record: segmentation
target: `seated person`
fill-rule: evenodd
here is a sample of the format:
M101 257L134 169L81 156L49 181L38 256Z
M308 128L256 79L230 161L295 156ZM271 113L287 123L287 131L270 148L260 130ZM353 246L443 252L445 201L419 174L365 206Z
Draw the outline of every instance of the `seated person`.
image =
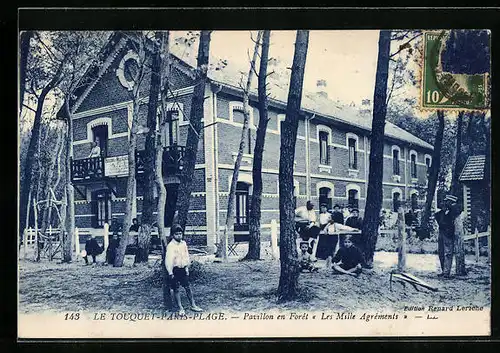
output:
M309 272L314 272L318 270L319 269L315 267L312 262L311 255L308 251L309 249L309 243L307 242L301 242L300 245L300 250L298 258L299 259L300 267L300 271L309 270Z
M339 204L336 204L334 207L332 214L332 218L335 223L344 224L344 216L341 210L341 208Z
M333 259L333 264L332 268L334 271L334 273L342 274L346 274L356 276L360 274L362 270L363 257L360 250L352 243L351 236L345 236L344 247L339 248Z
M332 219L326 227L325 231L327 235L326 241L326 245L328 249L326 253L327 266L328 268L331 264L332 257L334 253L335 254L340 247L341 236L339 236L339 232L360 232L356 229L339 223L337 223ZM324 246L320 244L318 247Z
M313 253L314 245L316 242L314 238L306 238L303 236L301 236L299 235L296 240L297 250L300 254L301 250L301 244L308 244L308 248L307 249L308 253L312 255ZM311 261L314 261L315 259L316 258L312 257Z
M83 257L85 261L86 266L87 265L89 264L88 259L88 255L92 256L93 264L97 264L96 257L99 255L103 252L103 248L100 246L95 238L95 234L92 233L90 239L86 241L85 248L85 256Z
M317 224L317 219L316 214L314 210L314 205L311 201L307 201L306 206L299 207L295 211L295 216L296 228L300 235L306 238L312 237L314 238L318 236L320 229Z
M346 219L345 224L347 226L361 230L363 225L363 221L362 217L359 216L359 211L357 208L353 208L349 217Z
M313 255L313 260L315 256L317 244L317 239L320 231L320 227L318 226L316 214L314 210L314 205L311 201L307 201L306 205L298 208L295 211L295 222L296 230L300 237L304 241L308 241L313 246L309 249L309 253Z

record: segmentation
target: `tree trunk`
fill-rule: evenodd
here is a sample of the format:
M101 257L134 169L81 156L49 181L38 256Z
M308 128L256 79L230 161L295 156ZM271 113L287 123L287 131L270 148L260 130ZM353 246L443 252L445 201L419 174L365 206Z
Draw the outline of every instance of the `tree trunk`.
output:
M269 56L270 36L270 31L266 29L263 33L258 81L259 117L259 122L257 130L254 150L252 175L253 181L253 192L251 198L249 221L249 248L245 259L252 260L256 260L260 259L260 231L261 209L261 200L263 188L262 181L262 166L266 132L269 119L268 116L268 98L266 88L268 60Z
M156 124L158 112L158 97L160 89L161 79L160 74L161 62L159 45L155 42L153 45L153 49L150 86L147 119L147 123L148 131L146 136L145 145L143 184L144 185L143 208L141 220L141 231L139 232L138 247L138 251L135 257L135 263L148 262L149 249L151 236L151 228L154 221L153 213L155 208L154 187L155 189L155 167L161 169L162 164L156 164Z
M20 46L20 57L19 78L20 82L19 103L19 114L22 110L24 101L26 78L26 74L27 60L29 55L30 47L30 40L33 35L33 31L23 31L20 36L21 41Z
M66 156L65 176L66 182L65 188L66 212L65 227L66 231L63 237L63 262L71 262L73 253L73 241L75 230L75 216L74 193L74 189L71 178L71 164L73 156L73 116L69 106L69 98L67 98L65 104L66 108L67 122ZM76 241L80 241L77 238Z
M398 238L399 242L398 247L398 272L405 272L406 268L406 255L407 251L406 246L406 234L405 215L403 207L400 205L398 208L398 215L397 222Z
M162 164L164 148L161 138L156 138L156 156L155 181L158 194L157 219L158 236L161 241L162 247L162 260L161 264L162 278L163 307L168 310L172 308L172 301L171 290L167 271L165 267L165 261L167 238L165 231L164 219L166 198L166 189L163 181ZM167 101L170 72L170 60L169 41L170 31L156 33L157 39L160 43L160 57L161 61L159 74L161 79L160 86L160 97L161 101L160 106L160 136L165 135L166 125Z
M454 220L455 236L455 249L456 271L456 275L460 276L464 276L468 273L466 272L465 259L465 254L464 243L463 238L465 234L465 212L462 211L458 217Z
M243 108L244 118L238 152L233 171L227 207L226 222L223 235L221 239L221 246L218 248L222 250L222 256L225 261L228 257L228 243L233 237L235 207L234 206L236 189L241 162L244 151L249 128L250 109L254 109L249 106L249 94L257 57L258 53L258 49L263 31L259 31L255 45L252 60L250 63L250 67L246 84L243 94Z
M128 155L128 169L127 188L126 207L123 221L122 234L114 263L114 267L122 267L124 261L126 248L129 242L129 229L131 225L131 221L133 208L133 198L136 179L136 155L135 157L137 142L137 123L140 103L139 103L138 99L134 99L134 109L132 121L132 125L130 135Z
M197 78L191 103L190 122L184 158L184 168L181 174L181 182L179 186L176 208L179 212L179 223L185 230L189 208L193 176L195 171L195 166L200 134L202 131L202 121L204 113L204 100L205 88L207 81L207 73L209 61L209 56L211 31L201 31L198 52L196 74Z
M41 121L45 99L47 95L56 85L60 81L62 74L63 64L60 64L57 72L52 79L42 90L39 96L35 113L32 131L26 157L25 164L23 170L23 181L21 185L20 192L19 212L20 218L19 236L22 238L23 231L26 226L25 221L25 214L28 202L28 197L32 181L32 171L35 161L40 157L37 152L38 148L38 143L40 136ZM36 191L32 194L36 195Z
M437 111L438 121L438 128L436 132L436 136L434 142L434 147L431 166L429 172L428 187L426 193L426 199L422 215L421 224L421 229L424 238L429 237L431 225L430 223L431 209L432 203L436 189L440 167L441 151L443 139L445 121L444 120L444 113L441 109Z
M294 214L294 187L293 172L296 140L302 95L304 74L309 40L309 31L299 29L296 36L295 49L290 82L285 119L281 133L281 140L279 174L279 196L280 218L280 265L281 269L278 290L278 301L284 301L295 299L298 294L298 288L299 266L295 239Z
M383 156L385 121L387 110L387 90L388 74L391 38L391 32L386 30L382 30L379 35L377 67L374 96L374 105L371 136L371 140L369 160L369 176L362 234L365 241L364 251L365 259L365 265L370 268L373 266L373 258L377 241L380 212L382 205Z
M144 79L146 68L146 64L145 39L142 34L138 36L139 45L138 56L139 56L138 69L133 80L134 83L132 91L133 110L128 149L128 171L126 199L125 214L123 220L122 234L116 254L114 263L114 267L122 267L125 256L126 248L129 243L130 229L132 218L133 206L136 196L136 160L137 138L139 119L140 103L140 93L141 85Z
M452 179L451 192L453 195L458 197L458 203L462 204L463 199L461 191L461 186L459 182L459 176L462 170L464 163L461 150L462 142L462 135L463 121L464 111L460 111L458 115L457 123L456 144L455 158L455 162Z

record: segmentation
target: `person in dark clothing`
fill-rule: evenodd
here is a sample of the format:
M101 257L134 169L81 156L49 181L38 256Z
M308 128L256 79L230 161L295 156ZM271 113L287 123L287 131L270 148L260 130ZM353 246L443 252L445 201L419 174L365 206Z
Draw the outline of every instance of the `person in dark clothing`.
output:
M95 238L95 234L92 234L90 239L86 241L85 248L86 254L84 257L85 263L87 266L88 262L88 255L92 256L93 262L95 265L96 261L96 257L101 254L103 250Z
M356 276L360 274L362 271L363 256L362 256L361 252L353 243L350 235L347 235L344 240L344 247L340 247L332 260L333 264L332 268L334 271L334 273L345 274Z
M116 257L116 253L119 246L119 239L117 234L113 234L113 235L112 239L111 239L106 252L106 260L108 264L113 265Z
M460 213L460 210L456 203L458 198L452 195L447 195L444 200L444 208L434 214L439 227L438 244L438 252L442 273L437 276L443 276L449 279L451 270L454 252L455 228L454 221Z
M129 229L129 231L138 232L139 230L140 225L139 224L137 218L133 218L132 220L132 224Z
M359 216L359 211L356 207L351 210L351 215L346 219L345 224L346 225L350 227L355 228L361 230L363 225L363 221L362 217Z
M344 218L340 205L336 204L334 207L332 214L332 219L334 223L343 224L344 224Z
M363 224L363 218L359 216L359 209L355 208L354 207L351 211L351 215L346 219L345 224L345 225L355 229L362 230ZM362 250L364 247L362 234L358 234L360 235L356 235L356 237L352 238L352 240L357 247Z

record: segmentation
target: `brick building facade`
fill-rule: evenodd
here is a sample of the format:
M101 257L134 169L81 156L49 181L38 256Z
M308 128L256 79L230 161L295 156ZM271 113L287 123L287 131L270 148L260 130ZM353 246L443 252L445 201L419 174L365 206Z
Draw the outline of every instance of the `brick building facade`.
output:
M132 114L130 79L123 68L134 60L133 48L124 37L115 34L110 41L107 57L99 71L98 78L91 81L74 102L73 136L74 142L73 164L74 172L76 227L97 230L113 218L122 218L125 211L127 168L127 150ZM294 182L297 207L308 201L357 205L362 213L365 205L368 176L369 137L371 125L370 117L354 108L338 107L323 94L311 95L306 94L303 99L303 113L299 123L296 147ZM204 124L198 151L187 229L192 239L211 246L216 240L217 229L225 223L226 208L232 173L240 138L243 119L242 91L227 72L211 72L205 89ZM431 162L432 146L387 121L384 149L383 208L393 208L394 199L419 201L419 188L426 184L428 167ZM269 119L263 162L262 227L269 227L272 219L279 221L278 177L280 138L280 122L285 118L286 90L274 92L269 105ZM190 105L195 83L191 66L172 55L173 63L171 78L172 96L169 105L172 119L166 136L162 137L167 150L164 159L185 145L189 125ZM250 98L250 129L237 187L235 230L246 231L248 222L249 196L252 192L252 155L259 116L255 91ZM163 177L167 190L167 224L171 218L179 179L173 172ZM94 165L89 156L92 142L97 139L101 147L100 162L105 170L98 177L85 175ZM146 125L149 80L147 76L141 86L144 104L140 109L139 125ZM142 184L138 179L134 212L140 220L142 211ZM138 151L144 150L145 134L138 136Z

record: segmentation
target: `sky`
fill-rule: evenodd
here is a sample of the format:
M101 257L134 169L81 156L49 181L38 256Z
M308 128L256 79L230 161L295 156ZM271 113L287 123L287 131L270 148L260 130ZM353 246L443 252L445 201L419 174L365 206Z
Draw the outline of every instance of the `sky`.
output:
M310 31L309 42L304 81L304 90L316 92L316 81L323 78L327 82L326 91L330 99L337 100L347 104L353 101L357 104L364 98L373 99L379 30L344 31ZM213 31L211 41L211 53L216 57L226 59L230 65L244 68L248 67L249 59L254 47L249 31ZM270 57L278 58L287 68L292 66L296 31L271 31Z

